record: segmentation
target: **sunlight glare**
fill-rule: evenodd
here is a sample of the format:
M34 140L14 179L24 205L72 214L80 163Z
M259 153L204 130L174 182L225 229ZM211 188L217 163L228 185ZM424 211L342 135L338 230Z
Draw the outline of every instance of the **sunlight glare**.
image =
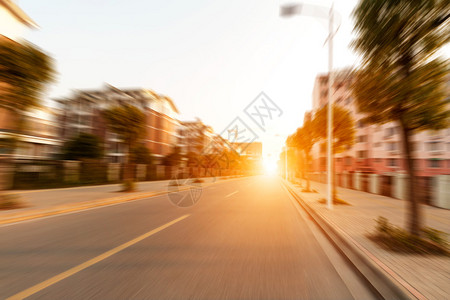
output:
M265 174L270 175L275 175L277 171L277 161L272 158L272 157L269 156L264 158L263 162Z

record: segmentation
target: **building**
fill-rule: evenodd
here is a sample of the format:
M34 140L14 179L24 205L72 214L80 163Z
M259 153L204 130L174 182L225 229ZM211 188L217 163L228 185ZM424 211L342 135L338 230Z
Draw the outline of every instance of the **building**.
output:
M54 111L50 108L35 108L28 111L22 112L20 116L12 114L9 110L2 108L0 111L0 143L1 141L0 155L7 155L16 159L45 159L52 158L56 152L60 144L55 135L55 126ZM12 43L20 43L24 34L28 28L37 28L36 23L19 8L16 3L10 0L0 0L0 39ZM0 82L0 93L2 86ZM15 139L16 143L12 142Z
M357 172L385 174L405 171L405 166L401 142L401 135L398 124L392 122L381 125L367 124L363 122L364 115L359 113L351 92L351 86L354 79L349 68L335 73L333 101L351 112L356 126L356 144L342 153L335 154L335 168L336 173L349 172ZM413 136L413 154L418 176L428 176L450 174L450 127L436 132L424 131ZM328 74L321 74L316 77L313 93L313 113L328 103ZM326 141L321 141L315 145L312 151L313 157L313 164L311 169L315 172L326 172ZM450 79L449 81L449 92L450 90Z
M205 124L199 119L193 121L186 121L180 122L180 126L178 129L178 145L180 146L182 154L194 153L199 155L202 154L209 154L215 147L220 145L217 135L213 130L211 126Z
M18 122L17 118L4 109L0 109L0 138L3 142L3 146L0 154L12 154L15 159L50 159L55 157L61 144L56 137L56 125L54 111L50 108L37 108L25 112L21 115L23 127L19 130L17 127ZM7 143L13 139L16 140L15 147L10 143Z
M19 7L14 1L10 0L0 0L0 37L5 38L16 41L20 41L28 28L37 28L37 24L23 11Z
M70 139L81 133L88 133L96 135L104 142L107 157L109 162L113 162L124 163L127 151L126 147L117 135L109 131L106 123L102 116L102 111L114 106L126 104L135 106L145 113L147 126L146 135L143 142L157 160L170 153L174 145L176 145L178 139L177 130L179 126L178 115L178 110L172 100L168 97L147 89L119 89L107 84L104 88L97 90L80 90L74 91L70 97L56 100L60 106L59 122L60 130L59 135L63 141Z
M232 143L232 145L235 150L240 156L245 157L251 160L256 161L261 161L262 159L262 143L260 142L253 142L249 143Z
M235 151L240 155L241 168L242 168L254 174L258 174L263 171L263 167L262 162L263 162L262 153L262 142L252 142L250 143L232 143L231 145Z

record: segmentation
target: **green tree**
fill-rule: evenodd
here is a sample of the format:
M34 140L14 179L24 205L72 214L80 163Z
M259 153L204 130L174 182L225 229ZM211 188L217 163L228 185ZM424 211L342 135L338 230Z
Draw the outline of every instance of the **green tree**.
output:
M153 158L150 150L143 144L140 144L131 149L130 158L131 163L136 164L153 164Z
M351 112L335 104L333 106L333 153L340 153L347 149L346 148L354 145L355 141L355 125ZM316 112L314 119L314 124L316 133L320 139L327 139L327 127L326 125L328 121L328 109L326 105Z
M119 136L127 147L126 163L124 175L124 191L130 191L134 189L132 170L133 165L130 158L131 149L137 146L137 142L145 136L146 130L146 117L144 113L134 106L126 104L122 105L116 106L104 111L103 115L107 123L109 128Z
M42 95L47 84L53 81L55 76L52 59L35 46L27 42L18 43L0 35L0 111L5 110L12 115L12 119L15 124L11 124L15 132L20 132L24 125L25 121L23 112L40 106ZM18 136L15 134L3 141L2 144L8 147L5 154L11 154L14 150ZM6 199L6 195L0 195L0 202Z
M0 109L5 109L13 114L16 122L13 126L19 130L24 126L23 112L41 105L41 99L47 85L55 79L55 73L52 58L43 52L33 44L27 42L19 43L3 37L0 40Z
M333 154L340 153L354 145L355 141L355 126L353 118L349 111L335 104L333 106ZM324 106L316 112L314 119L315 130L320 139L327 140L327 127L326 125L328 121L328 107ZM332 194L335 201L337 195L336 190L336 183L333 179ZM335 161L333 159L332 166L332 174L334 174L334 165Z
M100 139L95 135L90 134L86 133L82 133L74 138L66 142L63 147L63 158L69 160L79 160L85 158L98 159L103 157L103 151Z
M12 154L13 151L15 147L16 141L15 139L11 137L6 137L8 138L0 138L0 155L3 154Z
M409 180L407 197L410 203L409 210L408 227L411 234L419 235L422 224L422 216L416 195L416 178L411 150L411 136L420 131L429 129L434 130L449 127L449 112L444 85L449 73L449 61L437 56L437 51L450 40L450 2L446 0L387 0L383 1L361 0L354 11L356 38L353 43L353 47L362 57L361 67L355 73L354 95L360 112L366 113L368 122L381 124L394 121L401 129L402 145Z
M180 147L176 146L175 145L172 149L171 153L166 156L165 157L163 163L164 165L171 166L179 166L182 158L181 151Z
M187 161L187 166L190 167L198 167L199 163L199 159L197 154L194 152L188 152L185 156L185 157Z
M289 146L295 147L303 151L305 159L304 169L302 171L307 182L307 186L305 190L307 192L311 192L310 186L310 182L308 173L309 171L309 166L311 162L311 151L314 144L318 141L320 137L318 133L317 127L315 124L315 119L311 120L305 120L302 127L298 128L297 130L293 135L291 140L288 145Z

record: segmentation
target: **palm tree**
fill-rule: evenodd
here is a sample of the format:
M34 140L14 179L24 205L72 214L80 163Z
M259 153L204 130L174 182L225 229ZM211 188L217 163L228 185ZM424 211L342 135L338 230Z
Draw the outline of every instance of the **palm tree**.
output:
M354 11L356 38L352 45L362 56L362 65L356 73L356 80L354 86L354 94L360 112L366 113L368 122L381 124L389 122L396 122L401 129L403 150L406 161L406 170L409 175L409 181L407 197L410 204L409 233L418 236L422 227L422 220L415 189L416 178L411 150L411 136L421 130L445 128L449 126L449 113L444 84L449 73L449 62L436 55L437 51L450 40L450 2L446 0L387 0L381 1L361 0Z

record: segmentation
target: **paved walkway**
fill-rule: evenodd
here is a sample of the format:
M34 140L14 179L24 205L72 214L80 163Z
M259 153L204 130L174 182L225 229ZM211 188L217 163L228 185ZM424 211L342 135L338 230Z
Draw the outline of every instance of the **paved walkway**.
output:
M428 256L395 253L384 250L368 239L366 235L374 231L376 224L375 219L382 216L388 219L391 223L405 228L407 213L407 202L392 198L344 188L338 188L338 197L352 205L335 205L333 210L328 210L325 204L318 203L320 199L326 198L326 184L311 181L311 186L317 193L302 193L301 182L297 182L293 187L300 197L329 223L345 232L353 240L372 254L425 297L429 299L450 299L450 257ZM422 205L425 221L425 225L445 232L450 234L450 210Z

